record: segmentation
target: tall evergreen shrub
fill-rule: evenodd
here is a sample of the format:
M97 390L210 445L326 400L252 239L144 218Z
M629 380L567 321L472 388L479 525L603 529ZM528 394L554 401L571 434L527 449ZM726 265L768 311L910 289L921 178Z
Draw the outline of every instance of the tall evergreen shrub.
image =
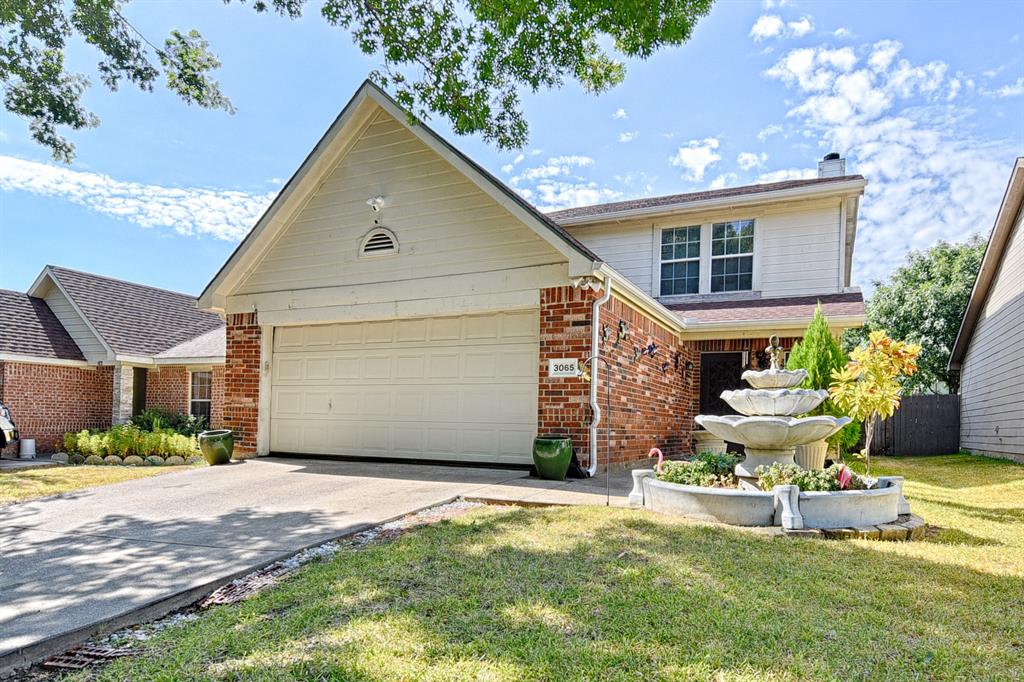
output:
M823 314L819 303L813 318L800 342L796 342L791 350L787 363L787 369L805 369L808 373L807 379L801 384L801 388L817 390L829 388L832 382L832 372L843 368L848 360L838 341L831 333L827 319ZM838 448L841 454L847 453L855 448L860 438L861 430L860 423L853 421L828 440L831 447ZM830 397L810 414L815 415L847 416L845 412L838 408Z

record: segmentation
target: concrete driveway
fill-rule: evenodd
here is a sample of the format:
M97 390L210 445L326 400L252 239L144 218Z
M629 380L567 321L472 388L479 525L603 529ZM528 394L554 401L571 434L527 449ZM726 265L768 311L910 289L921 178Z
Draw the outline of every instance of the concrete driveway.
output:
M196 469L71 493L62 496L0 507L0 671L76 643L101 622L112 628L143 617L137 610L148 606L151 616L192 602L217 582L311 546L458 496L483 496L482 491L509 490L521 498L524 485L529 494L551 492L551 485L529 482L524 471L475 468L283 458L261 458L219 467Z

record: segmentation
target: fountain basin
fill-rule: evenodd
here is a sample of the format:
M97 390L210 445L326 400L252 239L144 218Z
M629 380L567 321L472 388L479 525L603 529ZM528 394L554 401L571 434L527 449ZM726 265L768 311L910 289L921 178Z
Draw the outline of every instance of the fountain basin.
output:
M715 488L683 485L657 480L652 469L633 470L633 489L628 498L631 506L649 509L656 512L696 519L749 527L780 526L786 530L853 528L894 523L901 514L910 514L910 508L902 493L904 479L900 477L881 477L872 489L825 492L802 492L793 485L777 486L773 491L755 491L730 488Z
M752 454L750 450L760 450L766 455L777 453L792 456L792 449L797 445L801 445L828 438L851 421L849 417L819 416L798 418L785 416L698 415L694 420L707 430L727 441L745 444L748 456Z
M656 512L739 526L774 526L775 496L773 492L743 490L732 488L717 488L683 485L661 481L652 477L643 481L643 506Z
M721 398L735 410L743 415L752 416L758 415L771 416L791 416L807 413L819 406L828 396L828 390L792 389L743 389L741 390L726 390L721 393Z
M808 375L804 369L793 370L769 369L760 371L747 370L742 373L740 378L756 389L779 389L795 387L804 381Z

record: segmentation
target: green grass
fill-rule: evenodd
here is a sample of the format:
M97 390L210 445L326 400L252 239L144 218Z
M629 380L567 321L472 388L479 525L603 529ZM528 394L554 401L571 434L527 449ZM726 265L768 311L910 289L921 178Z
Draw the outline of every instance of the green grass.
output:
M1011 679L1024 675L1024 466L967 456L877 460L873 472L907 475L907 491L916 512L944 528L926 542L894 543L777 538L636 511L596 508L485 509L363 549L346 550L327 562L310 565L278 587L242 604L212 609L193 622L167 630L145 644L143 656L118 662L94 674L102 680L371 680L922 679Z
M180 469L173 468L104 466L79 466L50 467L38 469L32 468L17 469L0 472L0 505L59 494L81 489L143 478Z

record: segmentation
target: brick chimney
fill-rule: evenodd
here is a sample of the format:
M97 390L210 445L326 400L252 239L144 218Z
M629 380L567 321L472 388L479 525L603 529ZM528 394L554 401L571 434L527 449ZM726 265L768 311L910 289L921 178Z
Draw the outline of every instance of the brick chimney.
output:
M824 156L823 160L818 163L818 178L842 177L846 175L846 163L844 158L841 158L840 154L835 151Z

